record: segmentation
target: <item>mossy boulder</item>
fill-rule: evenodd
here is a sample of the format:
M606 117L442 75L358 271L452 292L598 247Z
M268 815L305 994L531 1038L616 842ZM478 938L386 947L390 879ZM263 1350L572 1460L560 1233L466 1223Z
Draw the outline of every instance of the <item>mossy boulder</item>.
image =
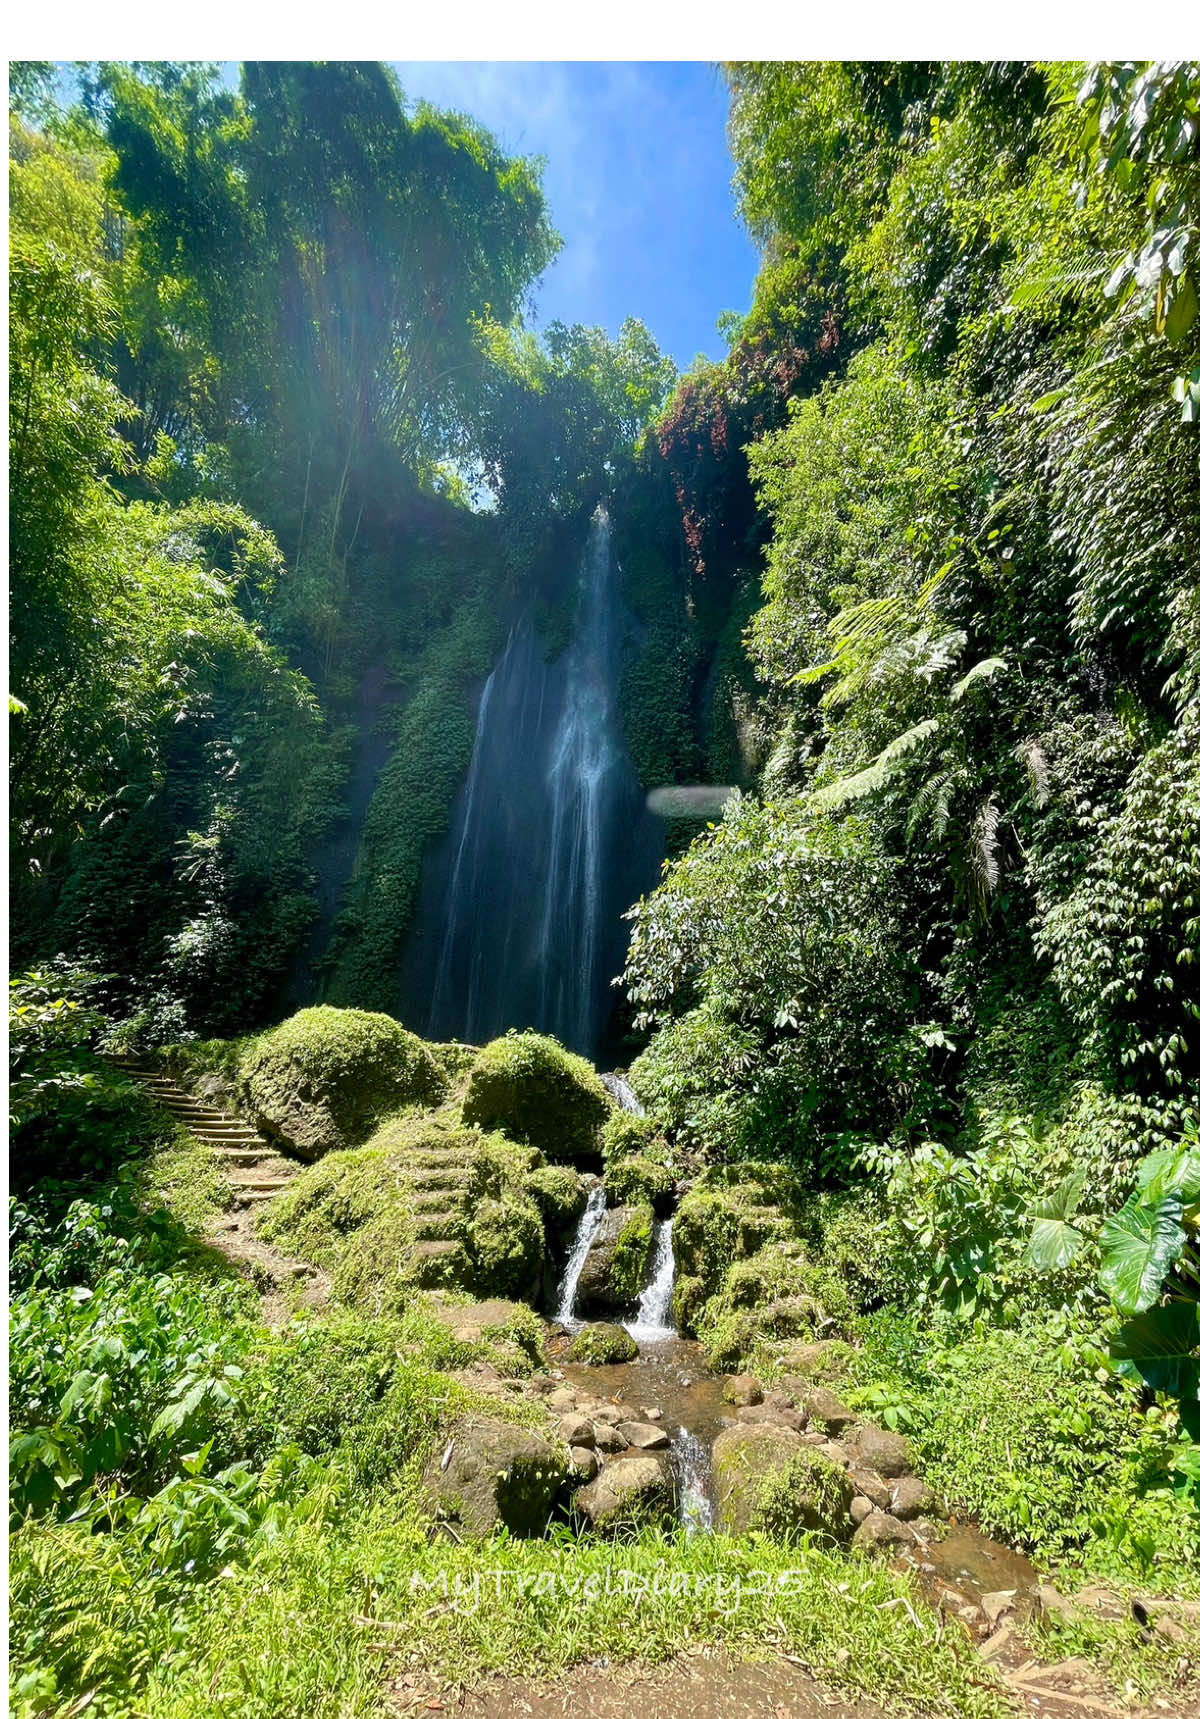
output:
M578 1172L566 1166L544 1165L531 1173L528 1179L528 1189L532 1198L536 1201L549 1234L558 1241L578 1220L586 1204L587 1190L585 1182Z
M568 1478L569 1460L565 1446L539 1432L485 1416L471 1416L453 1425L437 1444L424 1469L421 1486L428 1507L435 1520L451 1524L459 1535L481 1540L502 1527L517 1536L534 1536L545 1530L557 1497Z
M725 1371L750 1358L770 1359L781 1345L844 1329L850 1316L850 1304L843 1285L824 1267L811 1259L805 1247L794 1240L767 1244L746 1259L737 1260L727 1271L722 1287L693 1315L693 1328L704 1345L712 1365Z
M760 1532L789 1543L806 1533L815 1533L842 1540L851 1532L850 1502L855 1492L843 1468L807 1445L791 1427L763 1422L741 1422L719 1433L713 1447L713 1472L717 1527L728 1534Z
M427 1045L387 1015L321 1006L303 1010L251 1042L239 1061L238 1086L241 1103L260 1130L309 1160L362 1143L381 1118L407 1104L436 1104L447 1090L447 1076Z
M501 1137L458 1126L439 1116L392 1117L360 1148L331 1154L296 1177L260 1220L260 1233L289 1252L332 1270L337 1299L360 1310L378 1313L405 1307L416 1286L532 1300L540 1289L546 1253L543 1219L528 1183L541 1166L538 1154Z
M621 1326L603 1322L595 1322L584 1326L576 1335L568 1351L569 1361L595 1365L617 1364L635 1360L639 1348L633 1337Z
M456 1364L465 1365L475 1359L486 1360L506 1377L525 1377L544 1364L544 1324L527 1304L494 1297L482 1301L466 1302L444 1302L431 1297L427 1316L446 1329L456 1343L463 1346L463 1354L455 1359Z
M553 1163L595 1162L600 1152L599 1132L613 1105L591 1064L564 1049L555 1039L531 1032L512 1032L482 1048L469 1074L463 1109L463 1121L504 1132L511 1138L535 1146Z
M635 1529L661 1522L672 1514L676 1505L677 1487L673 1471L667 1457L654 1453L639 1451L608 1462L595 1480L576 1493L574 1502L577 1510L593 1527L604 1533Z
M633 1310L646 1283L653 1231L654 1214L650 1204L612 1207L605 1213L583 1266L576 1293L576 1305L581 1313L628 1312Z
M616 1204L649 1204L657 1216L665 1216L670 1210L674 1200L675 1180L668 1168L640 1154L633 1154L606 1165L604 1180L608 1196Z
M667 1155L665 1143L657 1126L652 1119L623 1109L615 1109L605 1122L601 1130L601 1143L606 1165L610 1166L620 1159L631 1156L651 1156L663 1163Z

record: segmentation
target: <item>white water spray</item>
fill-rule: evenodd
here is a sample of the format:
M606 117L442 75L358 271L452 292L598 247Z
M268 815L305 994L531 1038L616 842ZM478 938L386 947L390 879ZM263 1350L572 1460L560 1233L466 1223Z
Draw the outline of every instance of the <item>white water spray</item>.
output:
M671 1302L674 1288L675 1266L672 1241L673 1219L666 1219L657 1226L652 1256L650 1281L642 1293L634 1319L625 1322L625 1327L638 1343L662 1341L676 1333L671 1322Z
M589 1251L602 1221L606 1207L605 1191L602 1184L597 1184L589 1194L563 1274L558 1306L553 1317L566 1325L574 1321L574 1306L579 1280Z

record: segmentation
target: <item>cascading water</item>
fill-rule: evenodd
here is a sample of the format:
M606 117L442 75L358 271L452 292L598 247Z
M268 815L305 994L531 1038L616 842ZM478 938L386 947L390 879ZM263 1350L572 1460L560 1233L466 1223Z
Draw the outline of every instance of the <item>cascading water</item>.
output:
M512 1026L551 1032L571 1048L594 1056L613 1006L610 982L622 963L626 935L621 913L655 881L662 850L661 824L647 811L622 738L617 700L624 628L607 510L597 507L580 566L576 637L560 658L549 664L529 616L514 627L481 697L469 776L458 802L449 839L429 860L401 977L404 1017L432 1038L482 1042Z
M607 1072L600 1075L603 1084L619 1108L639 1116L645 1115L645 1110L628 1079L622 1075L612 1072Z
M657 1226L651 1256L650 1281L640 1297L635 1317L624 1326L639 1344L660 1342L676 1334L670 1320L675 1274L675 1265L672 1241L673 1219L666 1219Z
M711 1531L714 1520L714 1503L712 1493L712 1469L711 1444L707 1444L685 1425L676 1431L672 1440L672 1461L677 1475L680 1520L687 1535Z
M605 1191L602 1184L598 1184L590 1191L564 1270L559 1295L559 1301L553 1317L565 1324L573 1322L575 1299L579 1281L587 1256L602 1221L606 1207Z

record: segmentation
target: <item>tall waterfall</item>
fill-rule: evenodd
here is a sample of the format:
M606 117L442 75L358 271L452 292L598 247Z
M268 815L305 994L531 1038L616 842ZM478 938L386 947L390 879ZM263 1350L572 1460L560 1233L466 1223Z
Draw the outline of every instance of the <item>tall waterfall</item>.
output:
M579 570L576 632L572 644L550 665L528 615L516 625L482 693L469 776L457 803L450 838L428 864L402 976L406 1020L434 1039L486 1040L510 1027L531 1027L554 1034L573 1049L595 1055L612 1008L611 980L622 963L625 940L621 914L656 879L662 832L645 808L622 738L618 705L623 625L607 510L601 505L594 514Z

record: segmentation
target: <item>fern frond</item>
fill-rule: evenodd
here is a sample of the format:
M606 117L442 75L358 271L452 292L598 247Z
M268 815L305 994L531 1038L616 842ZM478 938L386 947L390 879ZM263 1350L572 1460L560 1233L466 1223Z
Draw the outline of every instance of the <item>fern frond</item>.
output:
M990 680L1007 669L1007 661L1004 657L994 656L980 660L953 687L949 695L951 702L959 702L975 683L984 680Z
M900 761L939 729L938 718L928 718L908 729L888 744L868 766L850 776L843 777L811 794L810 803L814 810L830 810L854 800L863 798L883 788L894 774Z
M994 893L1000 881L999 841L1000 812L994 797L989 797L977 806L972 828L971 861L980 897L985 900Z
M1013 750L1014 758L1025 765L1029 779L1031 792L1037 809L1043 809L1050 801L1049 762L1039 742L1034 739L1019 743Z
M1022 310L1052 308L1089 287L1099 285L1111 275L1114 264L1120 259L1115 252L1112 257L1097 259L1093 253L1053 263L1035 256L1012 291L1006 309Z

